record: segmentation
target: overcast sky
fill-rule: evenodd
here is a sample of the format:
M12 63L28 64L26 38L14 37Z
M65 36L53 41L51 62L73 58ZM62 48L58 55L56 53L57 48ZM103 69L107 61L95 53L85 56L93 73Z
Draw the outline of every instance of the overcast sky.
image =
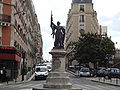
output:
M43 41L43 59L49 60L51 59L51 55L49 53L53 47L53 39L51 35L52 29L51 31L50 24L50 19L51 11L52 9L53 17L53 22L56 23L58 21L60 21L62 26L65 26L66 24L67 17L68 11L71 8L71 4L72 0L33 0L33 3L35 7L35 11L36 11L41 28L41 30ZM118 43L114 46L116 46L116 48L120 48L120 0L93 0L94 6L94 10L97 11L98 19L100 25L107 26L108 28L108 34L109 38L111 36L113 41Z

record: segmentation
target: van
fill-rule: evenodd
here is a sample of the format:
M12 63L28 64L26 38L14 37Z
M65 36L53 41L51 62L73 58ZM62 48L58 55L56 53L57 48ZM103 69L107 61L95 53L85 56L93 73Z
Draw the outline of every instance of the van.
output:
M41 66L43 65L39 66L36 66L35 71L35 80L40 79L46 79L48 75L48 70L47 66L43 66L45 65Z

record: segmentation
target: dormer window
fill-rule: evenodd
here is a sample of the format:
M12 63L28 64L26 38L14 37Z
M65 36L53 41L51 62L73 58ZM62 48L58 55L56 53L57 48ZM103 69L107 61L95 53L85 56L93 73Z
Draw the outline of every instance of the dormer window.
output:
M84 5L80 5L80 11L84 12L85 10L84 9Z

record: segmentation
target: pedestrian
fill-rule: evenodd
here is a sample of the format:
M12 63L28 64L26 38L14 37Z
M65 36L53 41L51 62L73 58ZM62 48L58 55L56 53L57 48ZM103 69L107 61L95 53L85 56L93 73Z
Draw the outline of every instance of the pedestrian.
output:
M2 82L3 70L0 70L0 82Z
M3 67L3 72L2 81L5 82L6 80L6 73L7 73L5 69L5 67Z

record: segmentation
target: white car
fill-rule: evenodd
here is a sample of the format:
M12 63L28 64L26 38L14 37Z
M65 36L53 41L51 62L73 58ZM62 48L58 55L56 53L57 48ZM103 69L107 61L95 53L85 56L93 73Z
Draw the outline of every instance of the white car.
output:
M88 68L81 68L80 71L79 75L80 73L80 76L91 76L90 69Z
M35 71L35 80L40 79L46 79L48 75L48 70L47 66L43 66L45 65L41 66L36 66Z
M49 72L51 72L52 68L52 65L50 64L45 65L47 66Z

